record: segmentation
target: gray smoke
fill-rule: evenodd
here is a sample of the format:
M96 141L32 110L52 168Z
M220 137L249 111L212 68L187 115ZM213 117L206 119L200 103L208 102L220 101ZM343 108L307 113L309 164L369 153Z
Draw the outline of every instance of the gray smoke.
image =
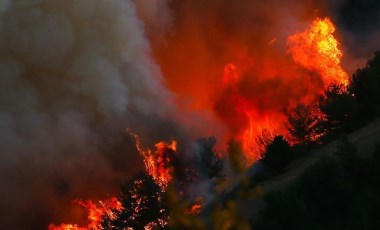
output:
M129 0L0 0L0 193L0 218L1 228L10 229L43 229L50 220L59 221L68 216L67 209L72 198L98 198L117 191L119 184L141 168L142 164L135 150L133 141L125 132L125 128L132 128L148 145L162 138L169 138L180 133L175 124L172 96L166 89L159 69L152 59L150 45L145 35L143 23L138 19L134 2ZM147 20L154 20L158 8L140 10ZM159 24L167 24L169 19L153 24L154 28L160 28Z

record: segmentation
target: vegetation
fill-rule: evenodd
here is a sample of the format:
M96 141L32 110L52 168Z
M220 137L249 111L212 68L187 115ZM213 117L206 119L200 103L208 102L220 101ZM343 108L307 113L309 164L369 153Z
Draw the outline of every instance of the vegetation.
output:
M271 144L268 145L267 150L262 161L262 162L267 168L269 170L274 173L277 173L282 172L291 161L293 157L293 151L289 143L285 140L283 136L276 136Z
M114 209L114 219L107 216L103 219L102 227L105 229L121 230L130 228L135 229L144 229L144 226L154 226L157 228L162 228L164 223L168 221L168 208L163 200L164 193L160 187L155 182L152 177L144 173L141 173L129 181L121 188L121 192L118 199L122 204L123 209L119 211Z
M349 133L363 126L372 120L380 116L380 52L376 52L373 58L368 61L366 67L362 69L358 69L354 74L348 86L340 85L330 85L320 97L318 102L311 105L299 104L288 112L287 128L289 135L289 140L293 143L297 144L301 143L307 145L311 143L325 143L338 137L343 133Z
M357 157L353 145L344 141L339 150L340 159L332 158L325 158L304 172L297 182L282 191L275 191L265 196L266 206L255 224L256 229L377 229L380 223L378 216L380 212L380 198L378 195L380 191L380 180L378 179L380 174L380 145L373 157L369 159L362 159Z
M289 133L289 138L293 143L300 144L300 143L309 144L313 142L318 134L317 125L319 120L318 113L316 113L314 107L303 104L298 104L295 108L291 109L288 115L287 121L286 125Z
M235 141L230 141L227 148L229 160L218 158L215 148L216 141L214 137L199 139L196 144L197 152L199 157L184 164L177 159L171 161L175 172L174 179L165 192L147 175L141 174L123 186L119 199L122 203L124 209L114 211L114 218L106 217L103 222L104 229L141 229L149 224L157 229L252 229L332 229L377 229L380 224L380 162L380 144L373 156L368 159L358 157L356 147L346 139L345 135L359 128L380 115L380 51L368 62L366 67L357 71L348 86L338 85L330 85L316 103L310 105L300 104L289 110L286 125L290 137L276 136L266 147L264 156L257 165L264 166L252 176L248 176L244 154L241 144ZM264 197L266 207L256 216L251 216L251 223L240 206L254 201L261 193L261 187L256 185L261 181L283 172L295 157L303 155L317 145L329 142L338 137L343 137L336 156L324 158L310 168L303 172L297 181L282 190L269 193ZM213 198L207 201L201 211L193 211L195 201L192 196L187 196L185 188L200 185L199 181L209 183L211 190L203 191ZM217 191L214 187L225 179L224 170L227 161L230 165L231 171L240 182L232 191ZM264 137L260 142L267 144Z
M214 184L215 185L222 182L224 179L225 175L223 174L224 160L224 159L218 156L215 148L216 142L216 138L214 137L210 137L208 138L203 138L198 140L197 143L198 149L199 147L198 152L200 156L201 162L202 167L201 168L205 177L213 182Z

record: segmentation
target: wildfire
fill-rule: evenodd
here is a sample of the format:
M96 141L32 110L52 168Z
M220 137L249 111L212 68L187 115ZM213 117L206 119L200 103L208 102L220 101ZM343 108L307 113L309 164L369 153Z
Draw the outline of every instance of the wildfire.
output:
M155 145L156 149L154 152L150 149L146 149L146 150L142 147L141 142L138 136L129 130L126 130L134 137L136 144L136 148L140 154L144 159L145 168L147 172L164 191L172 178L173 168L172 161L177 150L177 142L173 139L171 143L167 143L162 141Z
M246 156L247 164L250 165L254 162L260 159L265 151L266 145L273 139L275 130L277 132L279 128L277 124L278 120L261 113L250 100L239 92L239 85L242 78L241 77L236 66L230 63L224 69L223 85L223 90L228 92L228 98L226 98L222 101L228 101L234 108L230 108L234 113L231 119L239 122L237 125L245 124L245 127L241 127L233 137L241 142ZM241 120L245 120L247 122L241 122Z
M86 201L80 200L76 200L73 202L87 209L89 223L87 227L79 227L75 224L62 224L56 227L54 224L50 224L48 229L51 230L89 230L87 229L94 230L101 230L101 223L104 216L108 216L110 219L114 219L115 217L112 210L122 210L122 205L115 196L110 199L96 203L90 200Z
M316 18L312 23L309 29L305 30L304 32L296 33L288 38L288 42L289 46L288 50L291 54L297 63L309 70L318 72L322 76L325 86L327 86L332 83L346 85L348 82L348 74L344 71L340 65L340 62L343 55L339 48L339 43L333 35L335 31L335 26L329 18L322 19Z
M87 230L87 228L83 228L76 226L78 225L64 224L59 225L61 226L56 226L52 224L50 224L48 229L51 230Z
M267 146L273 139L275 135L282 135L286 136L286 128L283 126L286 118L284 112L299 103L312 103L318 95L323 92L323 86L315 86L315 90L308 93L295 99L269 98L265 98L262 100L264 104L270 104L272 100L277 101L283 101L288 104L275 104L278 106L284 106L284 108L269 107L270 109L261 103L257 96L253 97L249 90L257 89L249 80L250 75L242 71L244 75L243 77L237 66L230 63L225 66L222 82L221 95L217 101L217 106L218 113L230 129L230 136L235 139L241 142L246 158L247 164L249 165L262 158ZM288 37L288 51L292 56L295 62L309 70L316 72L321 78L325 87L333 83L346 85L348 82L348 74L341 68L340 63L343 54L339 49L339 43L333 35L335 28L330 19L326 18L324 19L316 18L312 23L308 29L303 32L297 33ZM265 70L259 78L270 81L271 75L266 75ZM276 93L271 94L263 94L268 96L277 97ZM306 81L305 83L311 85L316 83ZM290 76L298 74L289 72ZM283 81L290 81L284 77ZM287 93L279 96L288 96ZM276 68L281 69L282 65ZM258 80L253 83L260 83Z

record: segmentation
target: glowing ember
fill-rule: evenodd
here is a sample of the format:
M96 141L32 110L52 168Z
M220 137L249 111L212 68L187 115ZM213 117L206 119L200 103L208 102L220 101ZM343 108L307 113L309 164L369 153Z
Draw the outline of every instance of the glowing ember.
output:
M190 215L196 215L200 213L202 209L202 205L200 204L195 204L193 205L189 208L189 209L185 211L185 214Z
M340 61L342 57L342 53L338 48L339 43L333 35L335 27L329 18L321 19L317 17L312 23L309 29L303 32L298 33L289 37L288 40L289 47L288 51L292 54L294 60L299 64L309 70L318 72L321 75L326 86L331 83L347 85L348 81L348 74L340 67Z
M144 159L145 168L147 172L164 191L172 178L173 169L172 162L174 155L177 150L177 142L173 140L170 144L166 143L162 141L155 145L156 149L155 151L148 149L144 150L141 144L139 137L135 134L128 130L129 133L135 138L136 146L137 150Z
M50 223L49 230L84 230L88 229L95 230L101 230L101 223L104 216L108 216L111 220L115 218L114 214L112 210L122 210L122 205L115 196L112 198L105 201L99 201L97 205L92 201L75 200L74 203L78 204L87 209L89 223L88 227L78 227L77 225L67 224L61 224L60 226L56 226Z
M51 230L87 230L87 228L81 228L76 225L66 224L61 224L60 226L56 226L52 224L50 224L48 229Z

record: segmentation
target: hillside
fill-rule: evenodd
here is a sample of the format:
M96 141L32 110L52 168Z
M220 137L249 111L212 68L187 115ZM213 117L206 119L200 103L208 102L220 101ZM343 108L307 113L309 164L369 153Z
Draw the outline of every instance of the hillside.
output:
M264 195L272 191L282 189L300 176L303 171L315 163L323 157L328 156L333 156L337 151L339 143L339 139L314 150L312 152L309 156L295 161L290 165L287 168L286 172L268 180L262 182L258 184L262 189L262 194L257 198L251 201L246 201L241 205L241 209L247 216L255 218L260 210L266 205L263 199ZM377 144L380 143L380 119L377 119L366 126L353 133L348 136L348 140L354 144L355 144L358 150L359 156L366 157L372 154Z

